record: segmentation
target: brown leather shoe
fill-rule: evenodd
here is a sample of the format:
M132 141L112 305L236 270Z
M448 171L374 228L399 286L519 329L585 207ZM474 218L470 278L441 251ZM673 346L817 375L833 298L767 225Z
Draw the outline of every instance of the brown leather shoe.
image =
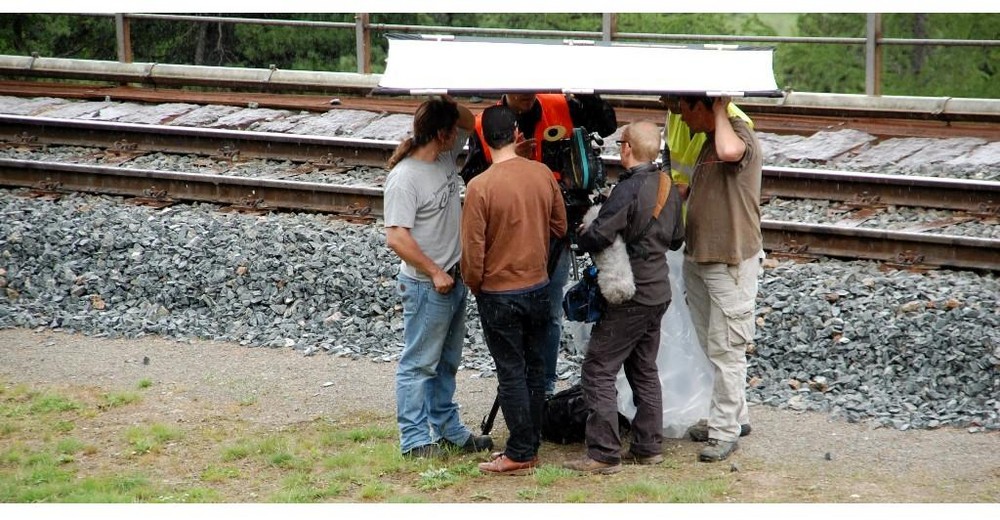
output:
M519 462L515 461L502 454L500 456L491 460L491 461L478 464L480 471L486 474L493 475L529 475L534 473L538 460L537 456L531 460L526 462Z
M605 463L592 459L586 455L582 459L568 461L563 464L563 467L576 471L594 474L611 474L616 473L622 470L622 463L612 464Z
M497 459L506 454L502 451L498 451L496 452L491 452L489 456L489 460L492 461ZM537 466L539 462L539 458L537 454L531 459Z

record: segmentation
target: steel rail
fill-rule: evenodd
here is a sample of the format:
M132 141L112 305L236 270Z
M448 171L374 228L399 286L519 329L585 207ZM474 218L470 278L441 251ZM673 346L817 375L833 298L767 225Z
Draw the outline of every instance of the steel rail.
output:
M316 211L352 216L379 217L383 215L383 190L379 188L336 185L282 180L253 179L238 177L8 159L0 159L0 185L60 191L67 190L141 197L156 193L163 199L229 204L267 210L271 209ZM895 262L915 266L954 267L967 269L1000 270L1000 240L826 225L765 220L761 224L765 249L771 251Z
M0 185L39 189L49 191L75 191L135 197L154 197L163 200L195 201L240 206L256 209L298 210L361 216L382 216L382 189L378 188L216 175L49 162L6 159L0 158Z
M141 150L150 151L167 151L213 155L228 147L230 153L237 151L242 155L264 158L305 161L314 160L330 154L356 165L383 166L398 143L394 141L293 134L171 126L8 115L0 115L0 139L13 143L26 132L40 144L50 144L106 147L111 143L124 138Z
M752 118L757 130L770 133L810 135L818 131L854 128L882 137L975 137L992 141L1000 140L1000 101L947 98L877 98L813 95L792 92L778 103L766 103L766 98L738 100L741 107ZM340 109L412 114L421 100L407 97L362 97L343 95L332 99L328 96L266 92L197 92L163 88L156 89L116 85L86 85L46 82L0 81L0 94L19 97L50 97L120 102L213 104L244 107L254 105L263 108L307 111L317 113L331 111L331 101ZM615 107L620 125L642 120L662 121L667 111L659 99L646 96L608 96L606 100ZM475 114L491 105L492 101L470 101L464 102Z
M761 223L765 250L791 253L795 255L817 255L834 257L875 260L900 264L913 267L933 266L938 267L953 267L978 270L1000 270L1000 240L993 239L838 226L822 224L807 224L764 219Z
M790 198L820 199L838 201L868 201L902 206L946 209L964 211L988 211L1000 207L1000 182L869 173L782 167L765 167L763 171L762 195Z
M107 147L109 143L124 139L135 145L135 150L214 155L226 153L249 157L299 161L314 161L328 155L341 159L345 166L358 165L382 167L397 145L396 141L215 129L8 115L0 115L0 139L12 144L25 139L41 144ZM767 166L763 171L762 196L842 201L863 200L895 205L986 212L1000 206L1000 182L983 181ZM609 178L615 180L621 171L620 158L614 155L602 155Z

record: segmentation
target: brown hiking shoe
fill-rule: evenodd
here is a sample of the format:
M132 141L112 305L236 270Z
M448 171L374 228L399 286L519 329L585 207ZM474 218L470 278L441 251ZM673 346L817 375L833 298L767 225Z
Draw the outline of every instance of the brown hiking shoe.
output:
M622 464L631 465L654 465L662 463L664 460L663 454L658 454L646 456L637 456L630 451L622 456Z
M738 444L736 441L730 442L722 441L711 437L707 442L705 448L703 448L699 454L699 461L704 462L716 462L724 460L738 449Z
M563 467L580 472L595 474L612 474L621 471L622 467L621 463L613 464L605 463L592 459L586 455L580 459L568 461L563 463Z
M692 441L699 442L707 442L709 438L708 435L708 427L706 421L700 421L687 430L687 434ZM750 424L740 424L740 437L744 437L750 434L752 430Z

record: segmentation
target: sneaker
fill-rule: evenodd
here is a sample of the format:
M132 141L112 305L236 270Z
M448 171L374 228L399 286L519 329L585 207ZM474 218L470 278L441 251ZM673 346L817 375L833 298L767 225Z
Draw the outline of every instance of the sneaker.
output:
M413 448L403 453L403 456L409 458L441 458L444 456L444 452L438 444L428 444Z
M518 462L511 459L504 455L500 456L488 462L479 463L478 468L482 473L490 475L507 475L516 476L533 474L538 463L537 455L531 460L524 462Z
M707 442L709 438L708 435L708 426L704 421L700 421L688 429L687 433L691 440L697 442ZM750 424L740 424L740 437L744 437L750 434L752 430Z
M709 438L705 447L699 454L699 461L704 462L718 462L726 459L734 452L738 449L738 444L736 441L730 442L723 441L713 438Z
M492 438L488 435L480 435L470 434L470 435L466 442L461 447L461 451L469 453L478 452L491 450L494 446Z
M646 456L637 456L630 451L622 456L622 463L629 465L654 465L662 463L664 460L663 454L658 454Z
M595 474L611 474L616 473L622 470L621 463L612 464L600 462L584 455L581 459L564 462L563 467L580 472Z

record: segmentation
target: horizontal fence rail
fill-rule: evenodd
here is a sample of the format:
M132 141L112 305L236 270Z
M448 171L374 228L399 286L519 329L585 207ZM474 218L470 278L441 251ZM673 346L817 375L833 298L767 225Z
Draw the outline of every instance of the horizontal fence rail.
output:
M882 15L878 13L868 14L864 37L835 37L669 34L622 32L617 31L617 14L605 12L602 16L602 29L598 31L545 30L398 24L371 23L369 13L355 13L355 23L217 16L136 13L82 13L78 16L115 17L117 37L117 55L120 62L131 63L132 57L130 22L134 20L155 20L200 23L221 23L355 30L357 73L371 74L371 38L373 32L436 33L459 35L494 36L529 38L553 38L665 43L670 42L719 42L862 45L865 49L866 96L881 96L882 51L885 46L901 45L912 46L945 46L1000 47L1000 40L982 39L882 38Z

